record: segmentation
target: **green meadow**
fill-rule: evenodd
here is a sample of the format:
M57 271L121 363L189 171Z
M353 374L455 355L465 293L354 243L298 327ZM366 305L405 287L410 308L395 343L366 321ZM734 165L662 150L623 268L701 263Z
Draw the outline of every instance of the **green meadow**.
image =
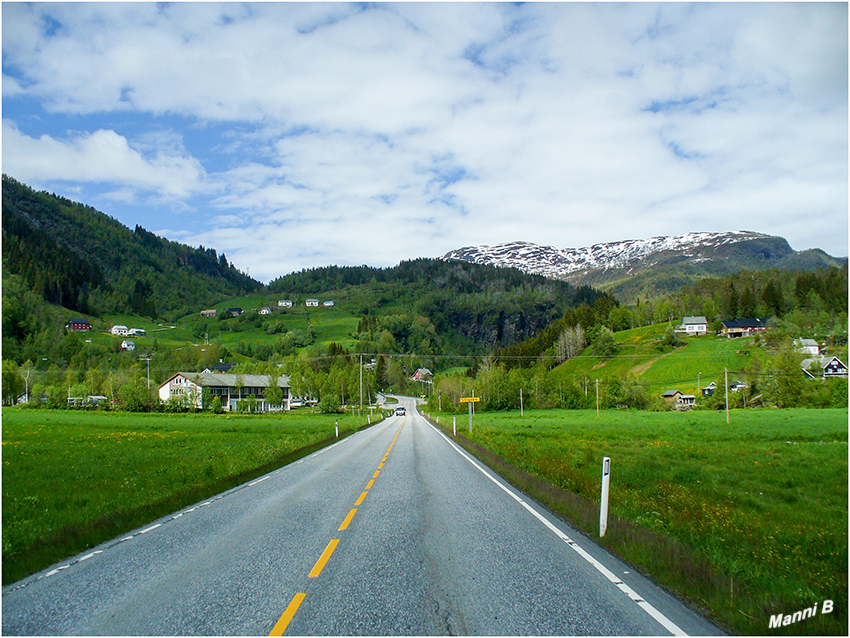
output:
M558 369L564 374L585 375L589 378L623 377L631 375L646 383L651 390L659 394L668 389L678 389L686 394L698 394L698 384L702 387L723 377L724 367L733 372L742 370L751 364L751 357L760 348L755 343L756 337L732 339L710 335L697 337L681 337L681 346L674 348L659 348L658 343L664 336L668 324L658 324L614 333L614 337L621 350L612 358L604 358L588 353L569 360Z
M366 416L312 414L298 411L274 415L150 414L4 409L2 435L2 554L4 586L74 554L155 519L268 472L334 441L336 422L342 438L368 424Z
M603 544L734 632L748 634L847 635L848 567L848 409L794 410L733 410L728 426L723 412L638 412L629 410L593 411L536 411L475 414L473 433L468 435L466 418L458 420L458 433L476 453L510 480L594 538L598 536L602 457L611 457L610 522ZM789 614L833 599L836 611L779 630L767 628L772 614Z

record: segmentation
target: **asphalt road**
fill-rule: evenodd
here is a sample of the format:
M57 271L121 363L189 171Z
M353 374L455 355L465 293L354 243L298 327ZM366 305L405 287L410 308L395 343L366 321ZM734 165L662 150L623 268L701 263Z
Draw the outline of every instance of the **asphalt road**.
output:
M499 480L416 414L412 400L405 417L394 417L268 475L162 519L2 590L2 634L169 635L614 635L720 634L719 629Z

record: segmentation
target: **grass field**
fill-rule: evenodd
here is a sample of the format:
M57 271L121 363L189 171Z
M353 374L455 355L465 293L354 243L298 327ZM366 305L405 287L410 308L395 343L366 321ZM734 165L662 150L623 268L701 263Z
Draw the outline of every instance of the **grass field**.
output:
M847 635L848 427L848 410L734 410L728 426L722 412L665 413L605 410L598 418L595 411L543 411L476 414L473 433L468 435L465 422L460 434L482 448L478 453L511 480L595 538L598 534L602 458L611 457L610 511L612 519L602 543L696 605L711 610L712 617L735 632L747 634ZM779 630L768 628L771 615L792 613L833 599L836 611ZM487 449L522 472L499 466L499 458L487 456Z
M334 440L337 421L343 438L367 424L367 417L292 412L280 415L174 415L4 409L2 439L2 559L4 585L117 535L286 464Z
M732 339L712 336L682 337L682 347L659 349L658 342L663 337L668 324L658 324L614 333L614 337L620 348L619 353L613 357L605 359L592 354L590 349L582 356L571 359L559 368L564 373L586 375L591 378L621 377L631 373L648 385L651 391L659 394L674 387L686 394L698 394L698 384L705 387L712 381L722 378L725 367L734 372L729 381L735 380L734 371L742 370L749 366L753 355L759 348L755 343L755 337Z

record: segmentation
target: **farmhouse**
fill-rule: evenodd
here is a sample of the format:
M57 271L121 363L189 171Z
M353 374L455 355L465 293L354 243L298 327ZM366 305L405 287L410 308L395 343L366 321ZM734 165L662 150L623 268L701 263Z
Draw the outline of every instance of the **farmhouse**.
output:
M128 336L129 332L127 326L121 325L113 325L110 330L111 334L119 336Z
M801 368L806 376L813 379L819 376L823 379L832 378L848 378L848 368L838 357L820 356L821 357L807 358L801 364ZM812 371L816 372L813 375Z
M217 312L216 309L205 309L200 312L200 316L202 317L209 318L213 318L217 316Z
M708 328L708 322L704 316L694 316L690 317L683 317L682 324L676 327L675 332L680 333L684 333L688 336L695 336L706 335Z
M121 346L122 350L130 351L134 351L135 349L135 342L131 340L123 340Z
M710 397L715 393L717 385L713 380L709 385L701 388L701 393L702 391L703 396Z
M236 307L234 308L229 308L227 311L230 316L235 317L242 315L244 312L242 308L240 307Z
M681 406L691 406L695 405L695 401L696 399L695 395L687 394L683 394L679 397L678 404Z
M334 301L330 300L323 302L323 306L327 308L332 307L334 307Z
M730 338L746 337L756 333L764 333L767 329L767 319L761 318L740 318L730 321L723 321L721 330L722 334Z
M806 339L799 338L794 340L794 344L798 351L802 353L814 356L819 356L819 344L813 339L806 338Z
M695 395L688 394L684 394L680 391L676 389L672 389L662 393L662 398L670 404L674 404L678 408L687 408L694 405L696 399Z
M210 400L218 396L225 411L236 411L238 401L253 399L260 413L276 409L288 410L290 406L290 391L289 378L285 376L278 377L277 384L282 390L283 400L281 406L270 406L266 401L266 394L270 384L270 375L259 375L200 372L202 373L177 372L159 387L159 399L164 402L176 397L190 407L203 408L202 401L205 390Z
M280 307L289 308L293 307L293 303L292 300L279 300L278 302L278 306Z
M319 300L317 299L307 299L305 305L308 307L318 307L319 305Z
M264 307L260 309L259 314L262 315L268 315L272 314L272 311L270 307Z
M70 331L91 331L92 327L88 319L80 318L71 318L65 327Z
M662 395L662 398L668 402L672 403L677 402L682 395L681 391L673 389L665 391Z
M413 375L410 380L414 382L430 382L433 378L433 374L429 369L425 368L419 368Z

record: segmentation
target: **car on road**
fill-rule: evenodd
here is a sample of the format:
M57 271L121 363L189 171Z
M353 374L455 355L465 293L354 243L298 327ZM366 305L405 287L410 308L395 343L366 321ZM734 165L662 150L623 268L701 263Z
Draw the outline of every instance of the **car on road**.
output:
M400 407L395 408L395 415L398 416L404 416L406 415L406 411L405 407Z

